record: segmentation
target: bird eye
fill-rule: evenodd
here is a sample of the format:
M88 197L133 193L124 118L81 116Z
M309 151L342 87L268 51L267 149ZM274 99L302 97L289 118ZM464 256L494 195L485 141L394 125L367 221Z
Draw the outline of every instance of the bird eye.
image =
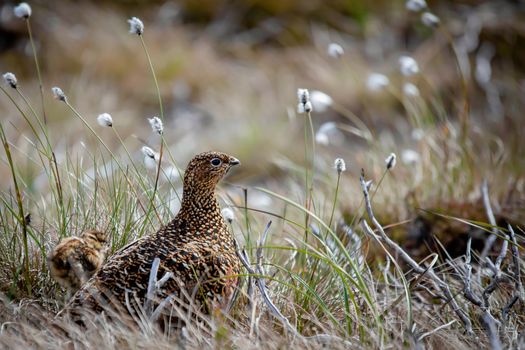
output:
M210 162L214 167L219 167L217 166L221 165L222 161L218 158L213 158Z

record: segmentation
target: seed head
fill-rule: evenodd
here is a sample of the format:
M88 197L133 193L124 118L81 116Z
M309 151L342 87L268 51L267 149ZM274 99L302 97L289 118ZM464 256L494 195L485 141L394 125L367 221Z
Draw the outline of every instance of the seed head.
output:
M157 154L154 150L149 147L145 146L143 146L141 150L144 155L145 156L147 157L155 160L157 158Z
M23 2L19 4L14 8L14 13L16 17L21 18L27 19L31 16L32 10L29 4Z
M439 17L430 12L424 12L421 16L421 20L423 24L429 27L436 27L439 25L440 21Z
M310 100L313 106L317 112L323 112L327 110L333 103L333 101L332 97L325 93L321 91L320 91L315 90L310 93Z
M334 162L334 166L338 173L339 174L345 171L346 171L346 166L345 161L341 158L336 158Z
M367 80L367 84L366 84L368 89L373 92L379 91L386 87L390 82L388 77L382 74L377 73L373 73L371 74L370 74Z
M418 12L427 7L426 1L424 0L408 0L405 5L408 11Z
M308 113L309 113L313 110L312 105L310 101L309 93L307 89L298 89L297 91L298 101L299 101L298 105L297 110L299 114Z
M409 56L401 56L399 59L400 69L401 73L405 76L411 76L416 74L419 72L419 68L417 63L416 60Z
M54 96L55 99L65 102L67 101L67 97L66 96L62 90L61 88L54 86L56 87L52 87L52 92Z
M395 167L396 163L396 155L395 153L391 153L385 160L386 165L387 169L388 170L392 169Z
M408 97L417 97L420 95L419 90L416 85L415 85L411 83L404 83L403 88L403 93Z
M102 113L97 117L97 121L100 126L105 127L112 127L113 123L113 121L111 115L107 113Z
M163 124L161 119L155 116L156 117L150 118L148 118L148 120L151 126L152 130L160 135L164 134L163 133Z
M329 145L331 141L334 141L334 138L338 139L340 135L339 133L340 133L335 122L331 121L329 122L323 123L319 128L315 135L315 139L317 143L324 145Z
M233 221L235 217L233 210L230 208L224 208L221 212L223 217L227 222L231 224Z
M17 80L16 76L12 73L10 72L6 72L8 73L3 74L3 77L5 84L10 86L11 88L16 89L17 87Z
M331 57L338 59L339 58L344 55L344 50L341 45L340 45L337 43L330 43L327 49L327 54Z
M129 32L132 34L142 35L144 31L144 25L142 21L138 18L137 17L133 17L127 20L130 26L130 28Z
M149 147L145 146L143 146L141 150L144 155L144 160L145 166L149 169L156 169L157 165L157 162L159 158L159 154Z
M405 149L401 154L401 159L403 163L408 164L414 164L418 162L419 162L420 158L419 153L411 149Z

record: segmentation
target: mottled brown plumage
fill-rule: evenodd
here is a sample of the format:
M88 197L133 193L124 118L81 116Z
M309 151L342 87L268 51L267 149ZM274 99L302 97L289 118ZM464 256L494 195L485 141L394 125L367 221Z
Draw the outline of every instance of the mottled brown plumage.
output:
M183 295L194 295L200 302L211 298L225 300L231 296L236 284L236 278L223 278L240 273L240 263L236 255L234 240L222 216L215 194L216 185L233 165L239 164L238 160L223 153L215 152L206 152L196 156L190 161L184 176L183 198L180 211L172 221L157 232L134 242L117 252L73 297L65 309L70 311L81 308L100 311L105 304L126 306L126 296L142 305L146 294L152 263L157 256L160 260L158 275L159 279L169 271L174 275L163 285L161 296L175 295L183 299Z
M108 248L106 244L107 237L105 233L97 231L91 230L82 233L80 237L69 237L64 239L52 250L48 256L48 264L51 277L55 279L59 284L68 289L68 292L73 292L79 289L102 265L106 256Z

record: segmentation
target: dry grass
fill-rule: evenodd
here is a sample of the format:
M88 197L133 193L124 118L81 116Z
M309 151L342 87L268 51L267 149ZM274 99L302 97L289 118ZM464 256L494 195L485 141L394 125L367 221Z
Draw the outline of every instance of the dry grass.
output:
M444 24L435 30L421 27L416 16L396 7L391 20L386 13L372 11L358 29L341 26L354 34L353 38L312 21L307 40L288 45L286 31L265 44L239 40L216 40L208 27L162 21L154 7L137 13L146 23L145 39L156 70L164 102L166 147L158 191L154 191L156 174L144 166L140 149L144 144L159 150L160 139L152 134L145 118L159 113L155 87L139 40L126 32L124 14L107 5L65 4L55 7L35 6L32 21L43 72L47 126L40 130L31 108L41 117L38 85L31 58L16 50L5 52L0 68L18 75L19 90L30 99L30 107L14 89L7 88L0 99L4 151L0 164L0 291L4 296L0 305L0 348L223 348L281 348L290 346L344 348L425 347L429 348L514 347L524 346L523 291L514 282L516 268L509 245L499 270L499 284L484 306L476 306L462 295L468 266L464 256L469 235L474 240L472 291L479 296L495 279L478 260L486 238L494 231L498 235L491 256L494 263L509 225L515 229L519 256L523 257L525 210L525 142L518 131L523 122L522 73L513 63L521 53L507 54L508 40L495 48L490 81L482 84L466 71L480 69L486 45L511 35L518 43L523 35L516 17L511 16L506 26L494 20L490 6L473 7L464 14L451 4L436 9ZM105 230L111 238L113 251L167 222L178 209L181 182L177 172L166 178L170 165L182 168L193 154L213 148L234 154L243 164L220 188L221 205L233 207L236 217L231 228L251 261L256 261L257 241L269 219L273 221L256 277L263 277L268 295L289 322L288 327L268 312L268 306L257 290L240 298L229 315L217 312L198 321L187 319L186 331L163 332L149 324L138 329L134 321L111 322L97 315L84 331L67 320L53 318L63 304L64 292L49 278L44 256L61 237L76 235L86 229ZM314 132L330 120L340 128L330 136L333 143L312 145L307 117L296 113L296 88L326 91L334 100L328 110L312 112ZM362 217L372 224L365 211L359 177L363 167L367 179L374 179L372 205L377 220L418 266L413 265L380 235L379 226L373 235L359 224ZM421 73L408 79L398 73L398 56L408 53L418 61ZM391 82L385 90L373 93L365 88L369 72L387 73ZM448 287L472 328L470 334L436 280L434 274ZM325 55L331 40L342 43L347 53L338 61ZM496 226L487 216L480 188L486 178ZM96 116L104 111L113 115L114 129L96 127ZM72 108L51 98L50 86L62 86ZM464 54L461 39L471 35L482 44ZM420 95L412 98L402 93L405 80L418 85ZM332 165L336 156L346 159L348 170L339 177ZM481 320L488 310L498 322L491 334ZM391 151L399 155L396 168L386 171L384 160ZM520 297L505 321L501 312L514 294ZM504 112L498 111L490 88L497 87ZM305 174L315 174L311 192L305 191ZM478 33L466 17L479 19L482 28ZM93 134L74 113L72 107L95 129ZM402 156L408 148L419 156L411 161ZM285 9L271 8L279 19L288 14ZM29 212L32 218L25 229L23 218ZM21 195L19 204L14 179ZM56 173L51 151L56 157Z

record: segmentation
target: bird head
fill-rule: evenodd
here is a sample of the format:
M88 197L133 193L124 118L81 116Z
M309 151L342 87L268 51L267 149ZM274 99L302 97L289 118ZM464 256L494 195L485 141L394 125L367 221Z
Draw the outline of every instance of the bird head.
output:
M98 231L94 230L88 230L90 231L86 231L81 234L81 238L91 247L97 250L101 248L106 244L107 240L107 235L103 232Z
M233 166L240 164L239 160L224 153L212 151L198 154L190 161L185 172L184 181L185 190L189 190L192 187L197 187L202 190L207 189L213 189L218 182L224 177Z

